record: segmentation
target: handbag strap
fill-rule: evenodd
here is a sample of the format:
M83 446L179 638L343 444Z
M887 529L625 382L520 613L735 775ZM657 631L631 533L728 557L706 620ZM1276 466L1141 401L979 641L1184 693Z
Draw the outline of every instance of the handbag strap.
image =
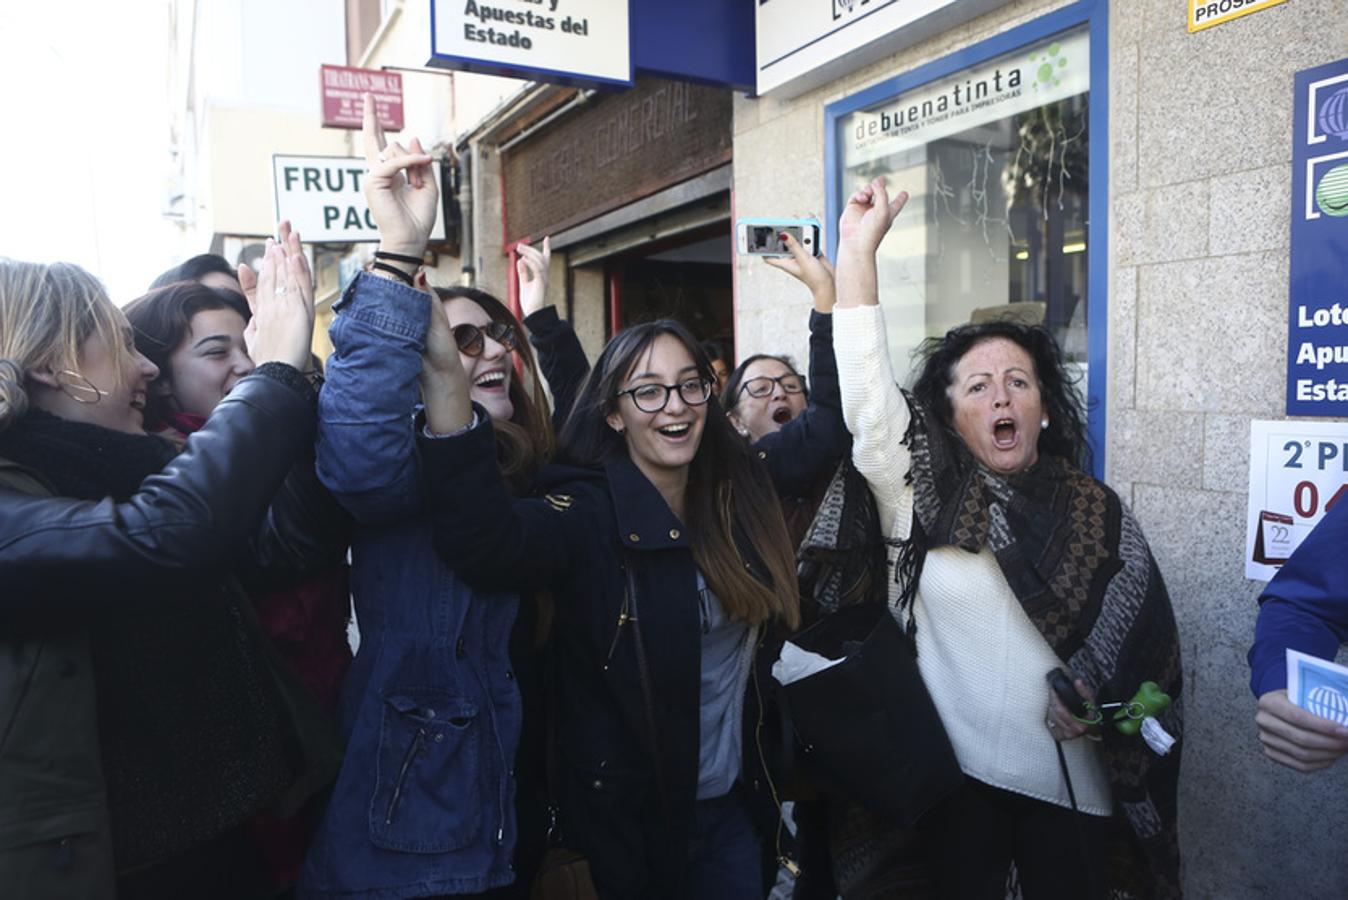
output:
M632 626L639 681L643 696L643 706L650 744L653 769L662 807L668 816L669 807L660 754L652 685L640 621L633 561L630 552L625 561L627 602L630 612L628 620Z

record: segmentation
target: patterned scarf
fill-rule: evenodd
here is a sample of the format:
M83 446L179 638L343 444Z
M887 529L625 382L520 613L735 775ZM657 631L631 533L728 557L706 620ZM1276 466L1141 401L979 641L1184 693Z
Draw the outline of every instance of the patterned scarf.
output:
M1183 683L1177 630L1167 590L1136 520L1113 491L1060 457L1045 457L1024 473L1004 478L974 460L964 442L909 396L912 423L905 441L911 449L915 523L911 539L899 546L896 568L901 604L911 608L927 549L950 544L974 552L989 548L1022 607L1057 655L1104 701L1128 700L1144 680L1154 681L1175 700L1159 721L1178 742L1166 757L1157 757L1139 737L1125 737L1109 726L1103 729L1105 755L1115 799L1133 831L1151 871L1151 897L1180 897L1176 796L1181 751Z

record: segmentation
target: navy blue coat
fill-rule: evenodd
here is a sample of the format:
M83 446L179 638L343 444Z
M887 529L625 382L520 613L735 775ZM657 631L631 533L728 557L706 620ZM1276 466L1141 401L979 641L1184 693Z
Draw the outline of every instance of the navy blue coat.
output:
M500 479L490 424L485 421L466 435L444 440L420 439L437 549L469 583L488 591L551 589L556 602L555 642L558 703L557 717L562 823L567 844L588 856L602 897L682 896L697 785L701 641L696 571L687 535L657 490L626 456L597 471L553 466L540 479L540 499L515 500ZM745 694L742 781L764 813L770 809L771 782L763 764L779 728L762 704L770 685L756 666ZM628 565L633 574L654 702L655 736L649 730L631 621L621 620ZM657 764L665 790L657 787Z

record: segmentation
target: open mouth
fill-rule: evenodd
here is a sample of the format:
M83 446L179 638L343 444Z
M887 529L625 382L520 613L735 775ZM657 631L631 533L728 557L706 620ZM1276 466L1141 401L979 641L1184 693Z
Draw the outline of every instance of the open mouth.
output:
M993 429L993 442L997 448L1005 450L1014 447L1017 441L1017 430L1014 420L1007 418L996 420Z
M691 427L690 423L678 423L660 427L657 429L658 433L667 438L673 440L681 440L687 437L690 432Z
M786 407L782 406L777 408L772 412L771 417L773 422L779 425L783 425L791 421L792 417L790 410Z
M475 379L473 383L475 387L493 389L502 387L506 379L506 373L502 370L497 369L483 374Z
M138 392L133 394L130 400L130 405L132 409L143 412L146 406L146 395Z

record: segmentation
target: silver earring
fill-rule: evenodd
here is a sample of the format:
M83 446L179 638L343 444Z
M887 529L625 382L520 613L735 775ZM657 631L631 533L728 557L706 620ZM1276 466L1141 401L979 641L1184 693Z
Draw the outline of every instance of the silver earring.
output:
M1041 430L1046 430L1049 426L1049 419L1045 418L1041 420Z
M60 386L60 390L76 402L86 405L94 405L100 402L102 398L110 394L98 388L88 379L77 371L66 369L55 373Z

